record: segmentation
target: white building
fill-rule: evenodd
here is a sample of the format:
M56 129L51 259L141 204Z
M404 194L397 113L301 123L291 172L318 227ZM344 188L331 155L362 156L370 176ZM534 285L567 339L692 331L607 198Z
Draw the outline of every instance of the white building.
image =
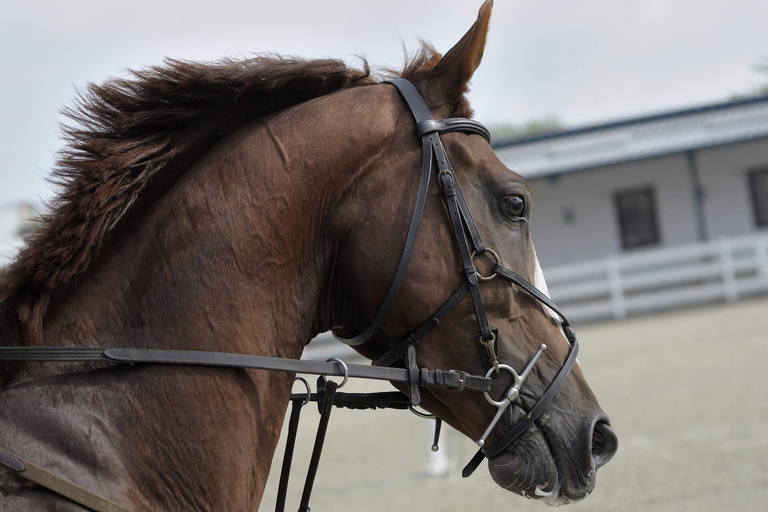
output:
M534 191L532 227L537 250L554 298L565 304L564 309L578 319L618 316L704 301L731 299L768 290L768 95L688 109L608 123L493 144L498 156L508 167L526 177Z
M526 177L534 191L533 231L538 254L543 266L553 266L657 248L670 247L768 230L768 99L768 95L565 131L541 136L494 143L498 156L508 167Z

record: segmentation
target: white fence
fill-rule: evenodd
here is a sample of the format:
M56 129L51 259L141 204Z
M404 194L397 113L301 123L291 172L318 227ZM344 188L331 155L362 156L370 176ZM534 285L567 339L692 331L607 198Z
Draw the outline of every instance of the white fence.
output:
M544 269L549 290L554 300L571 321L581 322L610 319L621 319L628 316L707 303L734 302L740 298L768 293L768 234L759 234L664 249L653 249L629 255L616 256L594 261ZM329 333L323 333L305 348L304 358L323 358L342 355L348 357L355 355L351 349L335 341Z
M611 318L620 319L631 315L704 303L723 301L733 302L742 297L768 292L768 234L758 234L689 245L673 248L652 250L583 263L544 269L550 293L566 315L577 322Z

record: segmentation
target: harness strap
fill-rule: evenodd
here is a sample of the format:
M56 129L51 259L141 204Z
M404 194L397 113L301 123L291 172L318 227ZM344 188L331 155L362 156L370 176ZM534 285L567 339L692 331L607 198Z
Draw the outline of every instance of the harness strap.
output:
M564 333L570 345L569 353L552 382L542 395L529 413L518 423L491 446L479 450L462 471L462 476L466 478L472 474L485 457L492 458L497 456L532 426L550 404L560 390L576 361L579 349L578 341L566 318L552 301L542 292L516 272L497 263L493 270L497 274L522 288L545 306L550 308L560 316Z
M399 391L366 393L346 393L337 391L334 398L334 406L338 408L344 408L352 410L366 410L387 409L406 410L410 404L409 398ZM291 394L291 401L297 400L302 402L307 399L307 394ZM323 394L311 393L309 396L309 401L315 402L323 400Z
M202 351L127 348L33 347L0 347L0 360L34 361L89 362L144 364L164 364L259 369L331 376L343 376L415 384L407 369L354 364L346 364L346 371L334 362L295 360L275 357ZM456 390L479 391L489 391L491 386L491 379L481 376L469 375L463 372L450 371L442 373L442 387ZM435 387L435 370L420 369L416 385L423 387Z
M390 366L396 361L405 355L409 345L417 346L423 339L427 335L435 328L439 325L442 320L462 301L469 291L468 283L465 281L454 293L440 308L434 315L414 331L407 336L405 340L373 362L372 365L379 366Z
M421 175L415 203L402 253L391 285L371 324L362 332L353 338L343 338L334 334L336 339L350 346L356 346L366 342L374 335L391 311L404 280L413 253L428 192L433 160L431 146L422 140L422 158ZM412 84L406 80L397 79L389 82L395 85L405 99L414 116L419 120L426 120L431 119L431 113L418 92ZM405 82L412 87L415 92L415 96L409 91L404 92L400 87L401 82Z
M313 486L319 465L330 416L333 408L334 396L338 385L332 381L325 382L323 378L319 376L318 381L318 390L320 390L322 385L325 384L325 395L320 410L321 418L319 423L313 450L299 508L299 512L310 512L309 503Z
M95 512L130 512L130 510L51 472L4 450L0 448L0 467L4 467L20 477L35 483L75 503Z
M340 341L352 347L364 343L372 337L390 313L403 282L414 248L427 195L433 160L437 159L440 170L452 170L440 138L440 133L461 132L480 135L490 142L491 138L490 133L485 126L475 120L462 118L452 118L440 120L433 119L428 106L414 85L406 79L399 78L384 82L395 86L411 111L416 123L416 132L422 142L422 160L420 184L402 254L390 287L371 323L364 331L352 338L344 338L334 335ZM486 250L460 189L455 182L456 198L455 202L459 212L457 219L463 237L464 227L466 227L474 248L480 254L484 254ZM492 336L478 290L472 290L472 297L483 340L489 340ZM473 263L468 250L466 255L462 254L462 266L466 268ZM452 224L455 219L451 216Z
M288 432L281 470L275 511L278 512L284 512L291 466L294 452L301 410L306 403L303 396L295 399L292 396L291 403L292 404L288 427Z
M439 183L443 198L448 210L449 217L460 258L463 271L469 284L469 290L482 339L486 341L491 340L493 336L489 325L479 289L479 281L465 233L465 226L459 205L459 194L457 188L457 183L454 175L447 163L448 159L444 149L438 137L434 135L437 142L433 143L433 147L439 171Z

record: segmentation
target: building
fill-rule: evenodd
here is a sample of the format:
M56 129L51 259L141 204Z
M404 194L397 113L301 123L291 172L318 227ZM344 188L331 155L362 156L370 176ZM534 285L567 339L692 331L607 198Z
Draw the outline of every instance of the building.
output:
M494 148L504 164L526 177L534 191L533 232L542 266L554 266L656 248L671 247L768 229L768 95L568 130L540 136L494 143Z
M734 301L740 294L768 290L768 95L766 95L495 143L497 155L508 167L526 177L534 192L532 227L538 255L548 279L556 282L550 286L554 299L572 303L569 310L582 319L606 316L622 317L629 313L724 297ZM650 287L651 282L657 293L642 296ZM635 279L634 288L624 288ZM690 290L672 289L678 285Z

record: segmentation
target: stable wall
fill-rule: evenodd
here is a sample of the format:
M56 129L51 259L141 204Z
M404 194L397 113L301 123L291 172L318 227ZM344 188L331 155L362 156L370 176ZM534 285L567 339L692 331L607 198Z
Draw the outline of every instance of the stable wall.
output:
M540 261L544 267L587 261L613 255L632 253L698 242L693 191L686 154L678 154L529 180L534 196L532 223L533 236ZM695 156L704 193L704 214L709 239L740 235L760 231L755 224L747 173L754 168L768 165L768 138L696 151ZM658 245L628 250L623 250L613 196L618 191L651 185L655 192L660 241ZM569 211L573 218L572 223L566 219Z

